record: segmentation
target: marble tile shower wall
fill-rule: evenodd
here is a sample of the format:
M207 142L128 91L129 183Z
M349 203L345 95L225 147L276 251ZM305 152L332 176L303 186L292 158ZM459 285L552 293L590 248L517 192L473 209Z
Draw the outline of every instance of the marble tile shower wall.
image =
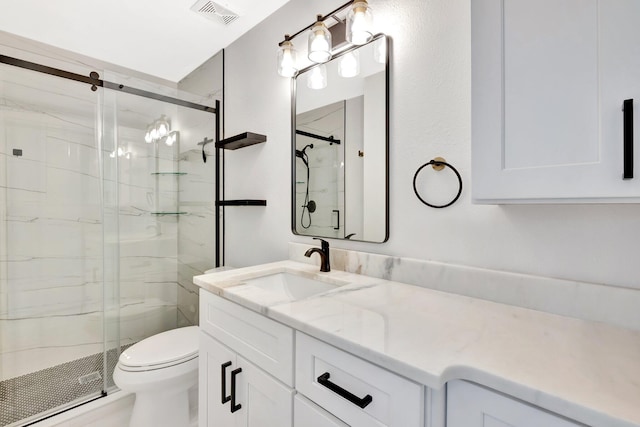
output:
M102 240L100 182L93 118L65 114L63 109L54 113L40 111L38 107L3 99L0 108L0 163L4 166L0 174L0 228L0 343L0 380L66 361L72 353L90 354L100 350L102 331L98 329L102 299ZM22 156L13 155L14 150L22 150ZM94 106L86 105L90 112Z
M181 153L179 165L180 171L187 174L181 176L180 203L180 211L188 213L181 216L179 220L178 253L178 326L198 325L199 288L193 284L193 276L199 275L215 266L215 220L214 165L212 152L207 163L202 162L202 154L200 150L195 149ZM206 151L212 151L212 147Z
M65 106L54 113L36 108L8 107L4 99L0 109L0 204L0 261L0 381L100 352L103 348L103 237L101 187L94 118L65 113ZM134 342L160 331L175 328L177 321L177 220L175 216L154 216L158 198L177 204L177 185L158 186L151 173L159 163L149 145L144 143L143 130L119 129L120 143L131 156L119 158L119 234L107 234L107 239L119 239L120 297L119 315L108 318L111 327L119 327L122 344ZM177 164L177 156L160 153L161 161ZM22 150L22 156L13 156L13 149ZM88 112L95 106L87 105Z
M170 174L164 175L156 174L178 171L176 147L168 147L163 144L147 144L144 140L144 129L120 128L118 132L119 145L128 156L119 157L118 191L119 209L119 254L120 308L119 319L112 319L119 322L121 344L128 344L166 330L175 328L177 324L177 247L178 219L175 214L160 214L164 212L176 212L178 203L178 177Z

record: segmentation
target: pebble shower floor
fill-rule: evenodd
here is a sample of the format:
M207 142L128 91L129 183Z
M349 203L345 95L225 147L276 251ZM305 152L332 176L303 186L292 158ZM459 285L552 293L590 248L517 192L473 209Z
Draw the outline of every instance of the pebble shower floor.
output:
M0 382L0 427L10 425L50 410L67 404L85 396L101 392L103 388L103 353L98 353L86 357ZM112 373L117 363L117 353L114 348L107 352L107 362L108 368L107 379L109 386L113 385ZM132 344L121 347L122 352Z

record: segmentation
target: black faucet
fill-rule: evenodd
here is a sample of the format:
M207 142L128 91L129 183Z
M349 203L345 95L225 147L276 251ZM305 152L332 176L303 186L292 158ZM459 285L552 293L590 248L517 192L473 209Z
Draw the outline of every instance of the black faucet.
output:
M317 238L313 238L321 241L321 248L316 248L318 247L311 248L305 252L305 256L310 257L314 253L318 253L321 259L320 272L330 272L330 260L329 243L323 239Z

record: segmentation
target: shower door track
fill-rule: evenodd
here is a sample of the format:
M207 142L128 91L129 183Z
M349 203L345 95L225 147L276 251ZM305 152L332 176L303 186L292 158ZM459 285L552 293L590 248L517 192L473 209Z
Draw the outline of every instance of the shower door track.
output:
M97 87L102 87L160 101L210 113L217 114L217 109L215 108L147 91L100 79L98 73L94 71L87 76L19 59L3 55L0 55L0 63L55 76L91 85L92 90L97 90Z

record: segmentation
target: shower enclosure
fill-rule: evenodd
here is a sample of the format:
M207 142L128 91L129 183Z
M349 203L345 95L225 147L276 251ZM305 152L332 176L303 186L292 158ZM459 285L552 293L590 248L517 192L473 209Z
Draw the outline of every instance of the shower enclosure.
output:
M181 307L181 295L190 292L180 285L179 269L188 265L189 242L180 238L181 223L187 235L195 217L212 223L213 206L180 199L193 199L191 184L212 183L213 165L206 170L196 164L196 142L215 135L217 99L180 93L176 90L104 70L83 82L54 75L50 69L33 67L0 55L0 215L0 426L23 426L73 406L104 396L114 389L111 373L122 349L153 334L193 323L192 305Z

